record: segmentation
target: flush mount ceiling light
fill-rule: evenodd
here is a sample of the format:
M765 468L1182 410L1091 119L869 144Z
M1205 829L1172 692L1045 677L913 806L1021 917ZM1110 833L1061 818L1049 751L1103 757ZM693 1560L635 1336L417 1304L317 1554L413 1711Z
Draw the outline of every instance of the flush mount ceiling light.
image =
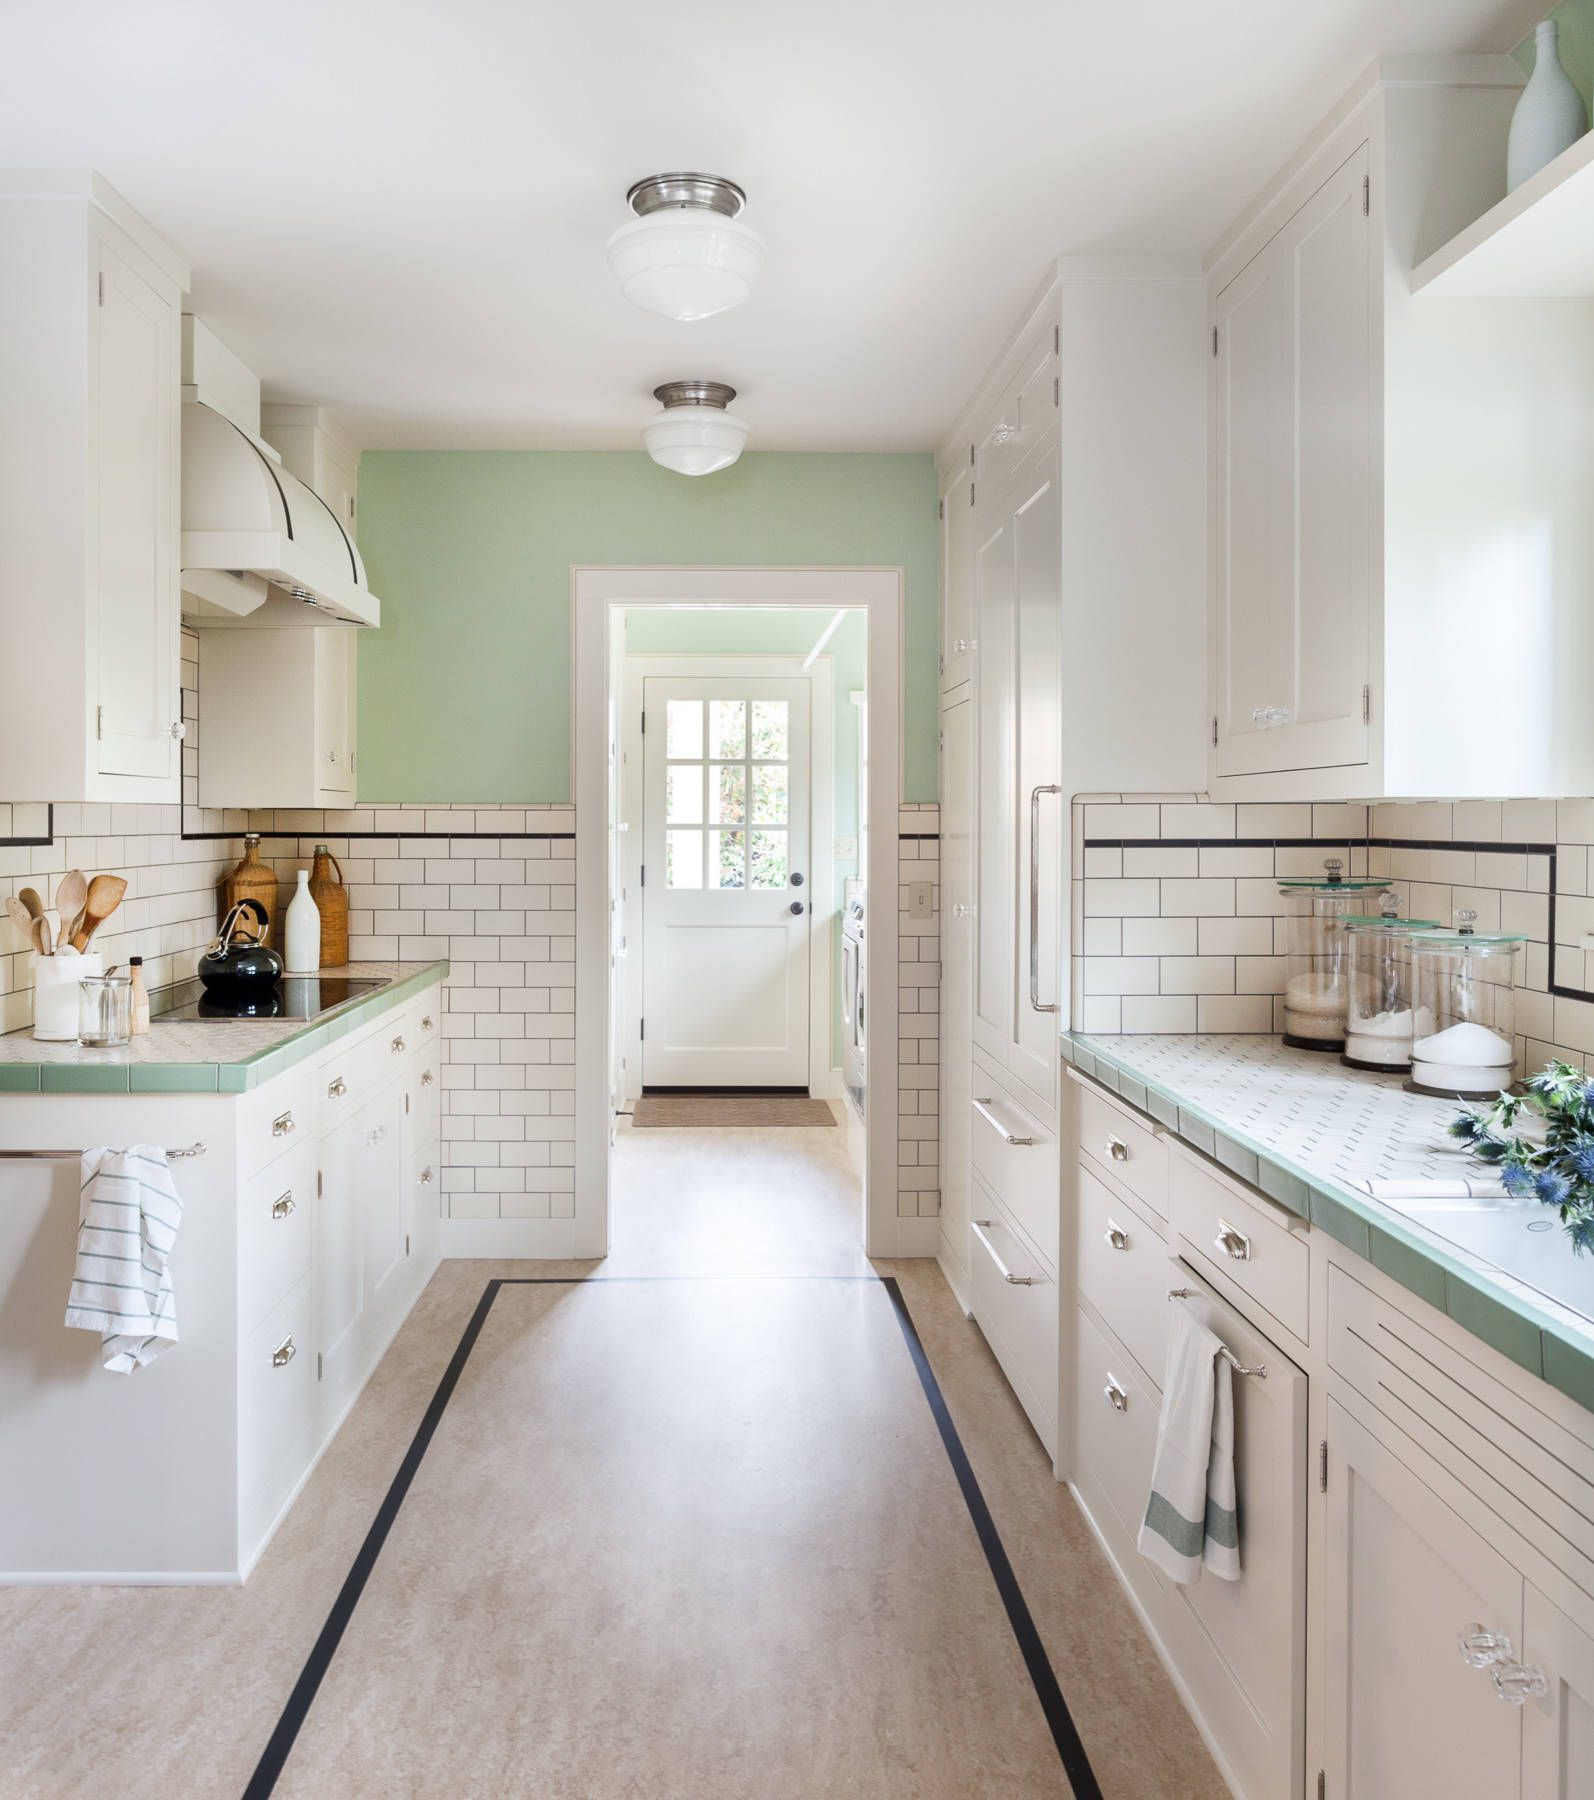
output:
M638 307L674 320L689 321L711 316L744 302L765 260L762 238L739 219L746 197L741 187L721 177L681 171L645 178L630 189L626 199L635 217L612 234L607 247L607 259L626 297Z
M736 389L716 381L687 380L665 383L653 391L665 410L643 426L643 441L650 458L664 467L687 476L709 475L731 465L739 458L748 436L749 424L724 410L736 396Z

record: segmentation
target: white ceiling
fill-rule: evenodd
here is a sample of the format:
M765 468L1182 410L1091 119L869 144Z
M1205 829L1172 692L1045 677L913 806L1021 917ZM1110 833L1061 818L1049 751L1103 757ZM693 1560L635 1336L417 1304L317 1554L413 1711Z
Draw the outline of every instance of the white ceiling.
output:
M249 6L205 0L55 0L48 4L6 7L0 165L94 166L194 264L193 308L264 377L271 398L328 402L364 446L634 448L658 381L698 375L736 384L756 449L931 449L998 348L1053 253L1203 250L1376 53L1509 48L1548 0L1208 0L1143 0L1137 7L1065 0L655 0L280 0ZM739 311L689 326L649 318L620 299L602 255L632 179L670 167L705 169L740 181L770 256L754 298Z

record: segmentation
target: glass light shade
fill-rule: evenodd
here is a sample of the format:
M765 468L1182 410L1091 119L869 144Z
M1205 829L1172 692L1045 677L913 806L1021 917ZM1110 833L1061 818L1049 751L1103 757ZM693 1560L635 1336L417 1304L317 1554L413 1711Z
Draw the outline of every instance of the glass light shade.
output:
M707 209L671 206L628 221L611 236L607 248L608 262L627 299L640 308L677 321L690 321L711 316L745 302L764 261L765 249L760 235L740 221Z
M643 442L653 461L682 475L699 476L714 473L733 464L740 456L750 431L747 422L715 406L687 405L667 408L643 426Z

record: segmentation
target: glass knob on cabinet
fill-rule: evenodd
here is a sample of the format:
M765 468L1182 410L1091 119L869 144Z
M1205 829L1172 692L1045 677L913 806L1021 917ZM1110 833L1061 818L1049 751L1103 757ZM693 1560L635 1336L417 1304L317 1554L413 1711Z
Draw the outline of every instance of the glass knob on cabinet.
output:
M1502 1660L1493 1667L1492 1678L1498 1698L1510 1705L1522 1707L1528 1700L1542 1698L1547 1694L1550 1685L1542 1671L1515 1660Z
M1478 1622L1465 1626L1457 1639L1462 1660L1470 1667L1482 1669L1491 1667L1498 1663L1509 1662L1513 1654L1511 1642L1505 1634L1493 1632Z

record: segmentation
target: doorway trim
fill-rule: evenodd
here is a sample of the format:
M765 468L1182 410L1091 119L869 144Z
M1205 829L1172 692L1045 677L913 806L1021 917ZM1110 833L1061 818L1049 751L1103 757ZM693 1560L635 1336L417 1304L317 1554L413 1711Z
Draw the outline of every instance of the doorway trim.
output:
M621 1051L635 1060L621 1097L629 1101L641 1093L640 1021L645 950L643 931L647 897L638 880L645 842L644 741L639 725L644 681L657 678L772 677L810 682L808 985L808 1050L806 1062L810 1094L819 1099L840 1097L840 1069L832 1067L834 983L831 943L839 910L834 901L834 659L824 653L806 670L801 656L751 653L661 653L625 654L622 669L624 703L621 710L622 816L629 825L619 852L628 892L636 897L634 929L628 932L630 954L615 978L624 980L624 1004L617 1009L625 1022Z
M608 1162L611 1134L611 870L615 860L609 796L619 748L617 695L612 693L622 635L614 629L616 609L655 606L810 609L860 608L868 615L866 684L870 714L869 813L865 878L869 892L896 900L902 728L901 687L904 577L901 567L667 567L574 565L571 572L573 668L572 759L576 821L575 1036L575 1208L570 1255L601 1258L608 1251ZM870 916L866 990L868 1016L893 1025L870 1036L866 1052L870 1123L865 1170L864 1248L873 1258L923 1254L921 1220L897 1218L897 908L889 903Z

